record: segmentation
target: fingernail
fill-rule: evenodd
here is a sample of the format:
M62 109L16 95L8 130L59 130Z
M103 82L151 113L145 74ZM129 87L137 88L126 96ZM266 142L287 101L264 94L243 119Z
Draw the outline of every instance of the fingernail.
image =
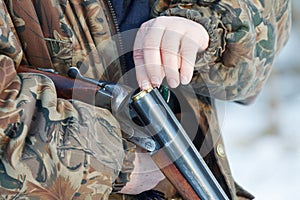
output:
M151 87L149 81L147 80L143 80L140 85L141 89L145 89L143 90L148 89Z
M160 81L159 81L158 77L154 76L151 77L151 82L154 87L155 85L155 87L160 85Z
M174 88L178 86L178 82L174 79L170 79L169 78L168 83L171 88Z
M187 77L183 75L182 77L181 75L181 83L184 85L188 84L189 82Z

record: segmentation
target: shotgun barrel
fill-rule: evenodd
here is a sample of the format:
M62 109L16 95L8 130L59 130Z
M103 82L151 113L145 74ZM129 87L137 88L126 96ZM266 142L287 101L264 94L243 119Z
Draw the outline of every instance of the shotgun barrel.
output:
M158 154L165 154L170 160L170 165L172 162L192 188L199 198L196 199L208 200L227 200L228 198L222 188L217 181L193 144L185 131L157 89L153 89L149 91L143 91L132 97L132 106L141 118L145 126L149 131L154 139L159 143L161 147L158 151L163 151ZM191 196L191 191L184 190L181 195L187 199L194 200L196 195ZM173 180L173 185L179 187L176 189L180 192L182 190L183 184L177 180ZM159 161L158 165L163 168L164 168ZM173 176L170 180L172 183Z

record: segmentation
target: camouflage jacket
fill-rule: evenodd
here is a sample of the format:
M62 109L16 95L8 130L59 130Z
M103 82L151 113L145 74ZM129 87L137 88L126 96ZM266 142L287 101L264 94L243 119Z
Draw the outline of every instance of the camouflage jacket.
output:
M81 69L87 77L118 82L125 71L119 57L120 44L114 38L118 30L116 26L110 1L80 0L23 1L1 0L0 5L0 127L0 199L108 199L112 190L112 185L122 177L122 182L126 182L133 167L134 145L123 139L119 124L108 110L90 105L80 101L57 98L54 84L49 78L40 74L16 73L20 64L42 68L52 68L65 76L69 67L75 66ZM198 55L192 85L199 98L187 98L200 127L194 142L219 182L231 199L252 197L235 183L231 175L219 130L216 113L211 99L216 98L244 102L248 102L257 95L269 74L274 59L287 40L290 28L290 1L286 0L275 1L271 0L251 1L245 0L150 0L151 17L163 15L182 16L202 24L210 34L209 48L203 53ZM123 5L131 6L128 0Z

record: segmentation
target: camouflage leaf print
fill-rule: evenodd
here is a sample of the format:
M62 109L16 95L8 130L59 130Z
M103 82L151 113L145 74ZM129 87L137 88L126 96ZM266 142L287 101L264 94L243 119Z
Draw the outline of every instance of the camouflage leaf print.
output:
M25 73L16 73L21 63L28 67L54 69L62 75L67 75L67 70L72 66L78 67L86 77L117 82L121 79L126 70L119 59L120 45L115 36L118 28L106 1L98 0L24 0L20 1L10 0L0 0L0 199L75 199L109 199L116 181L120 188L130 181L130 174L134 168L135 146L123 138L119 124L109 110L93 106L80 101L57 98L55 85L49 78L41 74ZM183 95L193 110L199 128L196 137L195 143L200 152L208 151L206 147L212 144L219 146L223 145L214 105L213 98L237 101L248 103L257 96L267 78L274 60L287 41L291 25L290 0L261 0L257 1L239 0L148 0L151 4L151 17L166 16L178 16L187 18L203 25L209 33L210 41L208 49L204 52L198 54L192 81L192 85L198 94L197 98L190 97L188 91ZM245 198L252 200L252 196L242 189L234 182L226 156L219 156L214 145L204 156L205 161L227 194L233 199ZM123 5L130 6L132 0L126 0Z

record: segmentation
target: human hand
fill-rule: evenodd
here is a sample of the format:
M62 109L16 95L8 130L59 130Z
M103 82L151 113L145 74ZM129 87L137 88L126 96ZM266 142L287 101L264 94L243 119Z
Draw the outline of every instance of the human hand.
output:
M135 64L137 81L141 89L148 89L152 86L157 88L161 83L165 76L168 83L168 85L172 88L178 87L179 83L184 84L188 84L191 80L193 73L197 53L203 51L208 47L209 39L208 33L202 25L193 21L181 17L169 16L162 16L150 20L142 24L137 33L134 45L134 50L133 55Z

